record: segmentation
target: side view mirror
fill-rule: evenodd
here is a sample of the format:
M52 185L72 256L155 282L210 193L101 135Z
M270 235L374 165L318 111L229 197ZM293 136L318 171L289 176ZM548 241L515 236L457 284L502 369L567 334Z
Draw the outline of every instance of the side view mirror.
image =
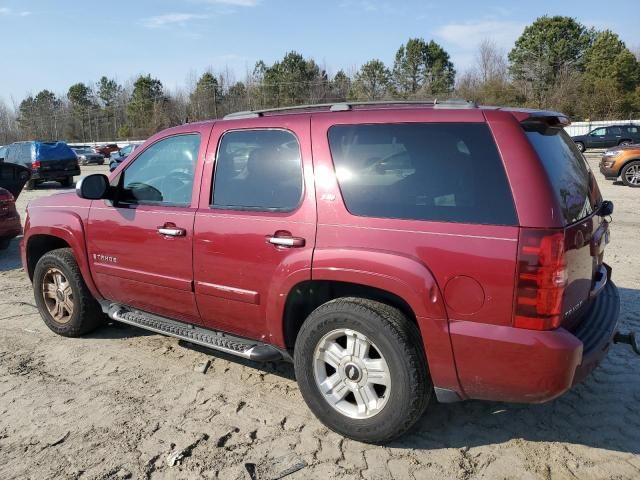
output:
M603 217L609 216L613 214L614 209L614 205L612 201L605 200L601 205L598 214Z
M76 183L76 192L79 197L84 199L93 200L106 199L110 188L108 177L102 174L93 174L82 178Z

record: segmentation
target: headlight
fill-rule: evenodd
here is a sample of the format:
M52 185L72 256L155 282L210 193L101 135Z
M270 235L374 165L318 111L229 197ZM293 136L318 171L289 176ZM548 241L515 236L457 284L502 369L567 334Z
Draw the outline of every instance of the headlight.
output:
M623 152L620 150L613 150L611 151L606 151L604 154L604 156L609 157L613 157L617 156Z

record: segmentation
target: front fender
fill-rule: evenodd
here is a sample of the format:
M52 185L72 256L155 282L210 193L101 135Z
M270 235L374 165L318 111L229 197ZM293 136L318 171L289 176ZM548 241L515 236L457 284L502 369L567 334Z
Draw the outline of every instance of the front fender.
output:
M84 280L92 295L98 300L102 299L92 277L87 256L85 232L84 224L81 216L75 212L64 211L47 208L34 208L29 210L28 218L25 227L25 233L22 245L22 261L26 272L32 277L31 273L35 265L28 265L29 243L34 237L41 235L56 237L66 242L72 250Z
M449 332L448 319L441 291L432 273L424 263L412 257L381 251L375 251L360 249L315 249L312 271L312 279L354 283L372 287L392 293L401 298L408 303L416 317L421 334L433 383L437 387L462 393L457 377Z

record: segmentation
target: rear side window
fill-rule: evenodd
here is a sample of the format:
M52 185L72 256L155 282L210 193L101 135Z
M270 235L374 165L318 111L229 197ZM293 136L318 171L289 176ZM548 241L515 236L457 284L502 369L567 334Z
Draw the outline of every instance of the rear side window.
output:
M262 130L242 130L227 132L220 142L217 159L212 203L215 208L260 211L292 211L299 206L302 195L303 175L299 142L291 132L283 130L264 129Z
M629 126L631 127L627 127L627 132L631 134L637 134L638 132L638 128L634 126Z
M513 200L500 156L486 124L431 124L390 124L334 126L329 131L329 140L337 177L346 206L350 213L360 216L467 223L474 224L515 225L517 221Z
M566 224L572 224L592 214L598 202L598 191L589 167L583 156L577 149L574 143L563 129L546 128L533 124L525 127L526 134L530 142L536 151L545 169L552 186Z

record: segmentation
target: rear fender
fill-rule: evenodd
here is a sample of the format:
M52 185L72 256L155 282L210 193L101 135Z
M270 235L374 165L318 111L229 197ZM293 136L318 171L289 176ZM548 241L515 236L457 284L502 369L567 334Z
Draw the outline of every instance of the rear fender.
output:
M451 390L462 393L457 377L449 332L448 320L442 294L432 273L425 264L412 257L385 252L357 249L315 249L311 279L354 283L372 287L392 293L406 301L415 315L421 334L432 379L436 387Z

